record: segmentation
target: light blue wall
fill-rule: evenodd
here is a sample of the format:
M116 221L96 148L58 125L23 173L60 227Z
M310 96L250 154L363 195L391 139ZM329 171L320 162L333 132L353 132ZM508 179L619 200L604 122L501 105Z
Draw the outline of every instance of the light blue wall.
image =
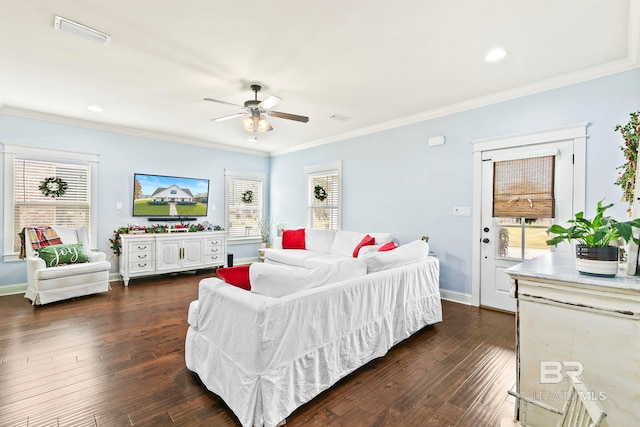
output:
M339 160L343 161L342 229L366 232L387 231L398 237L403 243L429 234L431 247L438 255L441 262L441 288L467 294L471 294L472 238L472 217L452 216L454 206L472 206L472 192L473 186L471 141L486 138L547 129L582 122L589 122L587 148L587 214L593 213L596 202L603 198L618 204L610 211L614 216L624 218L626 207L620 201L621 193L613 184L617 177L616 167L624 162L619 146L624 142L614 130L616 124L627 122L632 111L640 110L640 69L414 124L274 157L271 161L271 216L277 222L286 222L288 226L304 225L306 219L304 166ZM445 146L429 148L426 141L433 135L446 135Z
M116 228L133 223L147 224L146 218L132 218L131 213L131 203L134 172L210 179L210 196L208 222L224 226L224 168L269 173L269 158L265 157L131 136L0 114L0 142L11 144L99 154L98 179L98 249L111 255L109 239ZM24 262L3 262L0 258L0 286L26 283L26 270ZM229 251L236 258L257 258L257 244L229 246ZM4 164L0 161L0 184L3 188ZM117 272L117 257L112 257L112 273ZM116 209L116 202L122 202L123 210ZM0 224L4 223L4 212L0 211ZM4 236L1 237L0 248L4 248ZM206 219L199 218L198 223Z
M130 203L133 172L209 178L211 182L211 204L216 206L207 219L214 224L224 224L224 168L270 172L270 193L271 215L274 222L286 222L288 226L304 226L306 218L304 166L339 160L343 160L343 206L342 229L359 231L389 231L404 243L429 234L431 246L441 259L441 288L471 294L471 217L453 217L453 206L472 206L472 163L471 140L546 129L585 121L589 121L587 149L587 214L592 213L594 204L603 197L616 203L622 194L613 184L617 176L616 167L624 162L620 150L622 139L613 129L617 123L626 123L630 112L640 110L640 69L497 104L293 153L268 158L51 123L0 114L0 142L100 154L98 207L99 211L98 248L110 254L108 239L115 228L133 222ZM0 259L0 286L26 283L25 263L3 263ZM240 245L229 248L236 258L255 257L256 245ZM426 140L433 135L446 135L447 141L444 146L429 148ZM619 217L625 216L625 205L619 202L611 213ZM123 202L123 210L116 210L116 202ZM0 162L0 182L4 174ZM112 272L116 271L114 258Z

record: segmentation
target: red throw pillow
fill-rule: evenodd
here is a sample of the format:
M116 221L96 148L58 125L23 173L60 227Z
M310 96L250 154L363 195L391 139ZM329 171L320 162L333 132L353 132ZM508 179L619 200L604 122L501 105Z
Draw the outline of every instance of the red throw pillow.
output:
M305 228L294 230L284 230L282 236L282 245L283 249L306 249L305 240Z
M398 246L395 242L391 241L381 246L378 250L378 252L389 251L397 248Z
M359 252L362 247L365 246L374 245L375 243L375 238L367 234L360 242L355 248L353 252L353 258L357 258Z
M223 268L218 268L216 271L217 274L221 279L227 283L246 290L251 290L249 270L250 266L248 265L244 265L240 266Z

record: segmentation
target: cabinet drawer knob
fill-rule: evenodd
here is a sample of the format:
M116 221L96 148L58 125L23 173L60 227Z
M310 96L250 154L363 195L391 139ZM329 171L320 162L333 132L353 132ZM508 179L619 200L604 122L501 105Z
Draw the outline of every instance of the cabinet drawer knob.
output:
M148 264L146 263L141 263L143 264L139 263L138 262L138 267L144 267Z
M148 247L146 245L144 246L138 246L138 250L144 250Z
M143 259L147 257L147 254L143 254L145 255L138 255L139 260L140 259Z

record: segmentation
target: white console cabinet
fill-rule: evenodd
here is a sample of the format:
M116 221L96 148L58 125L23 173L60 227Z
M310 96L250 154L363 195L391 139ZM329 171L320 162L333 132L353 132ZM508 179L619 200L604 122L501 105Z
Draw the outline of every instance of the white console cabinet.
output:
M626 275L621 270L616 278L604 278L581 275L577 272L574 257L564 254L550 253L505 270L512 278L512 294L517 300L517 391L526 396L561 409L568 389L567 375L579 374L590 388L588 399L596 400L608 414L603 426L618 427L640 427L640 277ZM531 425L557 425L555 417L529 404L527 420Z
M150 234L121 234L121 253L119 261L119 268L125 287L131 278L183 271L225 266L227 265L226 232L198 232L192 233L182 232L184 233Z

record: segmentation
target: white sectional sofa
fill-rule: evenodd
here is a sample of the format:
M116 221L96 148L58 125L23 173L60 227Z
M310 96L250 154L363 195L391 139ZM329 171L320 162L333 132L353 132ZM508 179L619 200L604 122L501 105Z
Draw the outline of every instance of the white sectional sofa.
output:
M347 256L316 251L317 257L342 256L342 262L360 264L364 263L375 271L330 283L309 287L301 274L327 266L310 269L282 265L255 263L261 272L280 270L281 280L295 282L294 275L299 283L298 289L279 293L277 298L235 287L214 277L200 281L198 300L192 302L189 308L185 352L187 368L196 373L207 388L222 398L238 418L243 427L258 426L275 427L297 408L334 384L340 379L372 360L385 355L390 348L426 326L443 321L439 290L439 264L437 258L428 256L428 243L415 241L388 252L371 252L358 259L347 260ZM302 262L299 254L295 261Z
M200 281L198 299L190 304L185 350L187 368L196 373L207 388L222 398L237 416L243 427L280 425L291 412L370 360L383 356L393 346L422 328L443 321L439 289L439 263L437 258L429 256L429 245L419 239L388 251L378 251L380 245L368 246L354 259L354 247L362 239L350 232L310 232L305 240L308 249L271 249L266 263L254 263L249 268L251 290L242 289L214 277ZM373 233L383 242L391 237L385 233Z
M283 249L282 237L275 238L273 248L265 250L265 262L287 265L296 267L313 268L325 264L331 264L341 260L352 258L355 249L365 236L369 235L375 239L375 244L370 246L363 246L360 250L357 259L361 258L366 254L376 250L383 244L392 240L391 233L364 233L349 231L320 230L304 229L305 249Z

